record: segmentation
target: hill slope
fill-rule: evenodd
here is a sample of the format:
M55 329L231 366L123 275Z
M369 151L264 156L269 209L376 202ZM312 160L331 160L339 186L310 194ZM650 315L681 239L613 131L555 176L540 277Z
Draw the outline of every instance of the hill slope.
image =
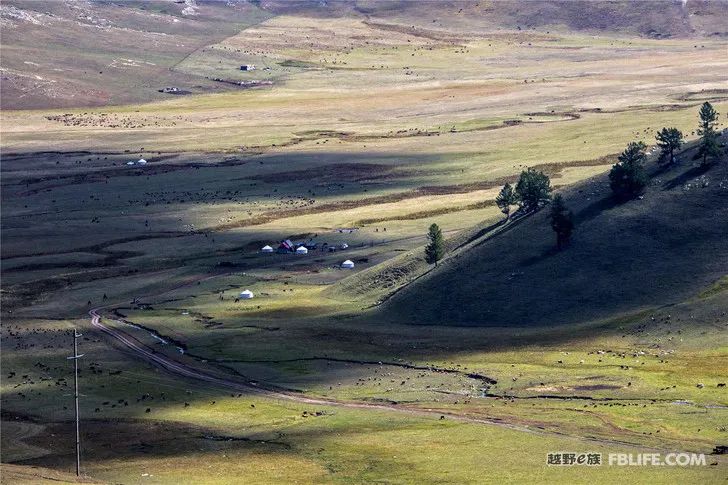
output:
M235 81L257 79L254 75L238 78L219 68L242 64L256 58L249 50L251 41L234 46L218 43L270 18L281 15L297 18L355 18L387 30L436 40L479 37L497 31L537 31L586 32L600 35L639 36L659 39L681 37L724 38L728 36L728 18L724 14L728 1L665 2L661 1L611 1L607 2L544 0L524 2L508 1L440 1L436 2L349 0L219 0L96 1L6 0L0 6L3 53L0 68L3 87L0 100L3 109L63 108L126 104L170 98L169 94L159 92L166 87L178 87L176 94L188 93L203 94L242 88ZM340 27L332 37L341 40L360 35ZM252 50L259 54L268 50L264 44Z
M683 301L728 274L728 168L725 161L704 173L684 162L681 166L654 176L644 198L619 205L612 203L606 176L594 178L567 192L564 198L575 214L577 227L571 246L562 252L554 251L554 236L545 210L513 226L510 230L450 260L392 297L379 311L396 320L412 323L491 326L551 325L593 320Z
M194 2L190 4L169 0L116 2L102 1L89 2L76 0L65 2L8 0L0 4L0 21L3 53L0 69L2 76L2 95L0 100L3 109L92 106L141 102L170 97L158 90L173 85L184 91L215 92L227 89L200 73L193 75L176 70L175 66L193 52L205 46L219 41L269 17L267 13L246 2Z
M451 31L476 32L501 29L524 30L566 30L574 32L632 35L656 38L728 36L728 21L723 13L728 6L726 1L687 0L683 1L643 0L639 1L619 0L598 1L584 0L532 0L528 1L502 0L454 0L431 2L422 2L415 0L399 0L383 2L376 0L260 0L257 4L267 11L291 15L334 16L361 14L378 20L434 28L445 28Z

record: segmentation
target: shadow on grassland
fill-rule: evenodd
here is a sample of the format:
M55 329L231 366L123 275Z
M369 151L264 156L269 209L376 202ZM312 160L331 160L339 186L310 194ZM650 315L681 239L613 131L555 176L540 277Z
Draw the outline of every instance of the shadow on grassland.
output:
M560 252L554 250L554 236L548 222L548 210L542 210L514 230L492 239L439 268L405 289L377 310L377 317L394 322L433 325L498 326L550 326L596 320L684 300L728 273L728 225L718 221L728 221L728 190L718 182L728 177L727 165L723 161L707 171L678 166L670 170L671 182L662 187L651 185L642 198L617 205L610 196L606 176L596 177L565 192L566 203L574 212L577 225L570 247ZM682 185L702 174L715 182L689 191L682 190Z

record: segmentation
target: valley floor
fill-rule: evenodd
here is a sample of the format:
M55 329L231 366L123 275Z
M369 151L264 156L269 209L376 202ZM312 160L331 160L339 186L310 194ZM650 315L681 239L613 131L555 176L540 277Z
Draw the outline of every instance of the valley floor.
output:
M216 93L187 95L141 104L74 109L2 110L2 323L1 327L2 483L74 482L72 328L79 329L83 482L95 483L724 483L728 461L717 447L728 445L728 349L727 162L724 157L705 170L694 160L698 106L708 100L723 114L728 110L728 57L724 38L658 40L619 35L504 30L482 33L374 21L364 17L315 19L265 13L235 30L233 17L220 32L195 31L195 41L211 41L175 64L143 72L145 80L158 71ZM557 255L544 211L506 223L494 202L497 192L529 165L545 172L576 214L577 226L572 246ZM650 183L643 198L620 205L612 203L605 175L627 141L648 142ZM610 453L706 453L705 466L618 466L607 463ZM663 125L681 128L689 141L672 168L657 168L654 135ZM423 262L426 228L434 222L444 229L448 255L436 269ZM599 453L601 466L548 466L548 453ZM307 255L261 253L260 248L287 240L318 243ZM115 63L120 100L127 99L137 67ZM210 77L260 84L219 93ZM166 40L162 66L178 55L177 28ZM241 72L244 62L271 68ZM238 298L245 288L255 293L252 300Z

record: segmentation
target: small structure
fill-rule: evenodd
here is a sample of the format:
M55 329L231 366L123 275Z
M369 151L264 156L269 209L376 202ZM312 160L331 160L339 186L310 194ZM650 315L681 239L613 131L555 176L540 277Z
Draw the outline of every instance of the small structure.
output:
M256 69L255 65L253 64L245 64L240 66L240 70L243 71L251 71Z
M341 249L346 249L350 246L346 243L341 243L340 246Z
M179 88L175 87L166 87L164 88L159 90L159 92L166 93L177 93L181 90Z
M284 254L294 252L295 250L293 243L289 240L283 240L279 245L277 251L280 254Z
M304 246L299 246L295 251L296 254L299 255L304 255L308 254L308 249Z
M147 163L148 162L144 159L143 158L139 159L136 163L139 165L146 165Z
M245 290L239 294L239 298L242 299L250 299L254 298L254 296L253 292L247 289Z
M133 161L130 161L126 162L126 165L131 166L131 165L135 165L135 162Z
M343 269L353 269L355 265L354 266L354 262L350 260L347 260L342 263L341 263L340 267Z
M274 251L272 247L268 245L262 247L260 251L263 253L273 253Z

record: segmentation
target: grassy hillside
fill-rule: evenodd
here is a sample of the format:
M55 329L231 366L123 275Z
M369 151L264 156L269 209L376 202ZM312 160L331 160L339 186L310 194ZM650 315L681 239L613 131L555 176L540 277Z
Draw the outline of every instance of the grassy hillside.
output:
M275 32L275 38L262 39L253 27L273 17L296 18L295 26L340 21L345 24L355 21L386 30L394 38L408 35L416 47L424 40L441 46L474 37L487 39L492 32L518 32L525 41L528 34L578 33L663 39L691 38L705 40L724 40L728 35L728 22L722 12L728 4L724 0L679 2L645 1L612 1L606 2L546 0L524 2L508 1L383 2L363 0L231 1L199 1L189 3L171 0L111 2L103 0L87 2L76 0L70 2L7 0L0 9L3 51L2 63L3 88L0 100L3 109L63 108L117 105L178 97L158 91L166 87L178 87L177 95L239 91L254 87L267 87L274 83L286 84L292 74L318 67L322 61L368 69L389 62L389 54L371 59L345 59L356 42L341 50L318 49L315 59L299 58L309 39L291 43L288 30ZM360 41L367 35L340 25L328 33L347 41L347 31ZM290 58L270 58L276 44L286 39ZM258 65L259 70L243 73L238 67L246 62ZM235 39L237 33L251 28L249 39ZM231 36L232 42L220 42Z
M170 0L112 2L108 1L12 1L4 1L0 9L3 54L1 63L3 86L0 102L4 110L58 107L99 106L148 101L173 97L158 91L169 86L178 87L182 92L211 93L229 90L229 86L209 80L209 72L179 72L175 66L189 55L209 44L215 43L271 16L247 2L196 2L193 7Z
M269 11L286 14L300 14L316 16L336 16L357 13L373 18L394 19L423 27L445 27L451 30L474 31L487 29L556 30L582 31L596 33L637 35L656 38L677 37L728 36L728 24L722 12L727 4L723 1L692 0L686 2L653 0L641 1L611 0L598 2L586 0L537 0L522 2L507 0L449 0L423 3L412 0L399 0L384 2L373 0L337 0L322 2L315 0L261 0L258 5Z
M598 176L565 190L566 203L573 210L577 227L571 246L560 252L555 250L553 233L548 223L548 210L542 211L467 252L461 253L402 291L380 309L381 314L414 323L496 326L552 325L589 321L668 305L681 301L728 274L728 190L728 168L724 162L704 171L690 162L691 150L681 156L682 164L667 171L652 167L652 180L642 199L619 204L613 201L606 176Z

